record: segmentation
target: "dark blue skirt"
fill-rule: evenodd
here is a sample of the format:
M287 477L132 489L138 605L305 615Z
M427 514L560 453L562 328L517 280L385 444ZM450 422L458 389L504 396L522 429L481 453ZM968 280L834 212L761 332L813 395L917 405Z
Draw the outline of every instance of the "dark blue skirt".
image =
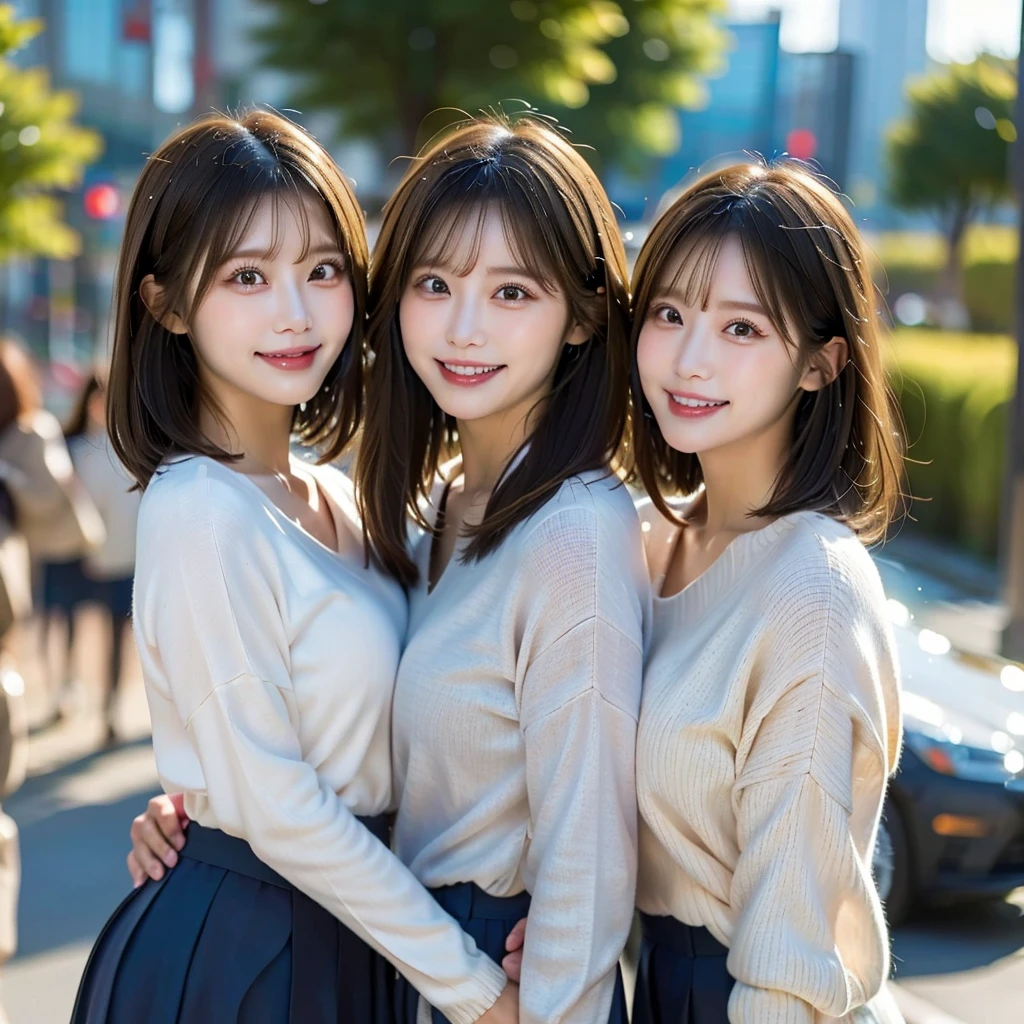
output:
M439 903L475 941L479 949L500 965L506 953L505 942L514 925L528 914L532 897L526 892L504 898L492 896L473 883L462 883L429 890ZM416 1024L419 999L419 994L407 980L399 976L397 984L396 1014L399 1024ZM618 970L609 1024L627 1024L628 1019L621 975ZM447 1024L447 1018L437 1009L432 1010L432 1024Z
M394 972L388 963L328 912L259 860L245 841L192 822L179 864L159 882L148 881L124 901L102 930L85 968L71 1024L361 1024L393 1024ZM360 819L384 844L389 842L389 816Z
M726 968L728 948L716 940L706 928L688 926L672 917L641 914L642 942L633 1007L632 1024L728 1024L728 1002L734 983Z

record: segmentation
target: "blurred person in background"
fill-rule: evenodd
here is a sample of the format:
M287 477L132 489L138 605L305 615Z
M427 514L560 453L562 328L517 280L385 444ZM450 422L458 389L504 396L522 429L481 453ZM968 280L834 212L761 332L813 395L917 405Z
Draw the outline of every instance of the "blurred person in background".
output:
M100 514L105 530L105 540L97 550L83 560L84 594L104 607L109 617L109 656L104 684L104 708L107 744L117 741L114 712L124 669L126 628L130 620L135 554L136 528L141 492L133 489L133 482L114 453L106 427L106 388L99 375L93 372L86 378L65 428L65 437L76 474ZM69 627L69 644L66 664L70 662L70 639L72 631Z
M31 558L43 564L42 588L44 655L48 653L49 626L58 612L66 615L70 640L75 609L87 596L88 589L82 569L82 559L105 541L103 523L96 508L75 475L60 423L42 406L42 387L29 355L16 343L8 339L0 341L0 403L3 407L0 431L0 479L6 484L12 500L17 530L26 540ZM54 720L62 716L71 667L69 642L66 656L59 669L61 681L57 686L48 685Z
M62 555L75 543L84 543L83 529L96 528L98 517L90 522L87 509L80 523L68 497L71 466L58 423L43 408L40 382L28 354L13 340L0 338L0 794L7 796L23 781L27 763L27 727L23 681L8 645L13 631L32 611L31 554ZM15 952L17 904L20 875L17 828L13 820L0 812L0 962L5 961ZM0 1007L0 1024L7 1019Z

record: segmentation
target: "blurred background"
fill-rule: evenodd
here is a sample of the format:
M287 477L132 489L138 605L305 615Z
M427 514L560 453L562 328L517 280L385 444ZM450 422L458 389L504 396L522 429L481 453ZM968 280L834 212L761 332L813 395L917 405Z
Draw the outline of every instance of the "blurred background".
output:
M373 236L382 204L417 147L464 112L534 107L560 121L597 167L619 211L622 235L633 257L663 203L694 174L751 154L794 156L811 162L839 188L867 239L885 318L893 386L908 428L910 516L875 553L889 596L907 688L907 751L889 801L876 869L894 927L896 993L911 1024L992 1024L1020 1020L1024 973L1024 416L1019 413L1020 207L1024 170L1017 144L1021 0L22 0L0 5L0 336L0 599L0 628L0 783L8 794L0 824L0 933L0 995L14 1024L66 1021L84 959L99 927L129 883L124 866L129 821L156 789L145 704L127 624L136 509L111 461L100 416L114 269L127 200L147 155L176 126L202 112L260 103L281 108L324 141L354 182ZM24 537L18 518L19 457L6 434L26 411L36 418L54 493L73 525L61 539ZM14 922L20 832L22 896Z

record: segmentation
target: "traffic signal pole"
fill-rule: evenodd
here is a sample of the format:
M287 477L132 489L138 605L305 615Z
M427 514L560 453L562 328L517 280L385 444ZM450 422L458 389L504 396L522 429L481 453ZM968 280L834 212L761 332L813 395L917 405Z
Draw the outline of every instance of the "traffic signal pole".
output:
M1018 135L1010 151L1010 175L1018 205L1018 228L1019 246L1015 277L1015 335L1017 343L1017 375L1008 442L1007 470L1009 477L1004 491L1007 509L1004 519L1002 561L1009 612L1009 619L1002 635L1002 654L1024 662L1024 257L1024 150L1024 30L1024 4L1022 4L1021 51L1018 60L1018 86L1014 119Z

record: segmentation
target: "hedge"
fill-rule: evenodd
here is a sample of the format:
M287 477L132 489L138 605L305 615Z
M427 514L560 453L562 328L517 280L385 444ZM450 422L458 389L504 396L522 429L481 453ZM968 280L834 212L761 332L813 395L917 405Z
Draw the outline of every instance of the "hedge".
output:
M973 225L967 232L964 245L964 283L965 301L974 331L1005 332L1011 329L1013 311L1014 270L1017 256L1017 233L1014 227L995 225ZM877 260L874 277L891 307L899 296L912 291L927 298L933 294L938 276L945 263L946 255L945 241L937 234L924 232L891 232L875 237L872 247Z
M911 514L920 530L986 557L994 557L997 551L1010 407L1015 384L1016 346L1006 335L982 335L920 330L898 330L892 337L890 369L904 418L908 445L908 486L913 498Z

